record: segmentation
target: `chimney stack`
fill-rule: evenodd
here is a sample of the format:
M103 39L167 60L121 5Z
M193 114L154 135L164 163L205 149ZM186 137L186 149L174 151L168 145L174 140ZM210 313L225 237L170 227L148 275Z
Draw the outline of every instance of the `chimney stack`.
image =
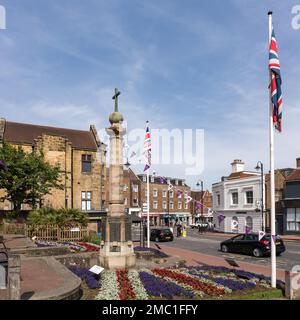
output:
M296 167L300 169L300 158L297 158L296 161Z
M243 161L239 159L235 159L231 164L232 168L232 173L240 172L244 171L244 163Z

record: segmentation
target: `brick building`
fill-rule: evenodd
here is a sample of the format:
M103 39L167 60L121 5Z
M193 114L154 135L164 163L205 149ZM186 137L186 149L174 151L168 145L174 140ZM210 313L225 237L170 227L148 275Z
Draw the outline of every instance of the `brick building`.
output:
M46 160L51 164L59 163L61 171L61 182L64 186L63 190L54 189L50 195L46 195L42 202L42 206L50 206L56 208L75 208L88 212L91 219L96 219L106 207L105 186L105 181L106 145L101 142L93 125L90 126L90 130L86 131L52 127L12 122L0 118L0 144L6 142L11 144L16 147L21 146L24 151L31 152L38 150L43 152ZM0 203L0 210L9 210L13 209L11 204L8 201ZM23 206L23 211L31 208Z
M142 209L141 208L142 204L141 199L141 194L142 190L141 185L142 185L141 181L135 173L130 169L124 169L124 183L123 187L124 197L125 209L128 214L131 214L140 215Z
M185 179L167 178L162 182L161 177L151 175L149 176L150 214L150 221L151 225L172 226L177 222L181 222L187 225L192 224L191 203L187 203L184 197L190 196L191 192L190 187L185 184ZM144 174L139 174L138 177L141 182L141 204L145 207L147 203L147 182L146 184L147 176ZM180 198L176 196L179 189L183 194ZM169 191L168 185L172 183L173 189ZM147 215L144 209L143 214L144 219Z
M289 168L284 169L279 169L275 170L275 204L276 226L276 234L283 234L284 216L284 211L283 204L282 200L284 199L286 178L287 179L293 170L293 169ZM270 219L271 199L270 184L270 173L265 175L265 221L266 231L270 231L271 226Z
M283 234L295 234L300 235L300 157L296 161L297 167L290 174L287 178L285 184L285 192L283 202Z
M193 222L213 222L213 214L212 210L213 202L212 193L211 193L207 190L205 191L191 191L191 196L194 200L196 200L191 203L190 209L191 207L191 213ZM202 208L197 208L196 206L196 202L195 201L198 201L204 205L200 207Z

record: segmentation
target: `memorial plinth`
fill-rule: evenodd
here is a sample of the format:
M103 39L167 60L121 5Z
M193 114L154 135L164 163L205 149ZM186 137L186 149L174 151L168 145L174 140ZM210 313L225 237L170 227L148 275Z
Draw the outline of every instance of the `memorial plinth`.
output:
M118 111L118 96L120 94L116 88L116 92L113 98L115 101L115 111L110 115L109 119L111 126L105 130L110 138L110 158L109 181L109 204L107 216L104 220L102 226L102 238L100 254L100 265L105 268L111 269L124 268L129 268L135 266L136 259L133 248L131 230L131 217L125 214L125 210L123 194L123 137L127 131L122 127L123 117Z

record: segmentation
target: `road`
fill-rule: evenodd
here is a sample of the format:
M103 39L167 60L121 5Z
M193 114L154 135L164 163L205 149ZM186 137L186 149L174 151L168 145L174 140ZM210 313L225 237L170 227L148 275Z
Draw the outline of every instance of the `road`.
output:
M194 229L188 229L187 236L186 238L181 237L179 238L175 237L173 242L164 242L163 245L185 249L209 255L220 257L225 259L226 258L252 263L264 265L265 266L271 263L270 257L256 258L252 256L230 253L227 254L220 251L219 252L220 242L227 239L219 235L211 234L208 235L204 234L199 234L198 230ZM290 270L296 265L300 265L300 241L289 242L285 241L286 250L281 256L277 257L277 268L285 269L286 270ZM227 236L230 238L231 234Z

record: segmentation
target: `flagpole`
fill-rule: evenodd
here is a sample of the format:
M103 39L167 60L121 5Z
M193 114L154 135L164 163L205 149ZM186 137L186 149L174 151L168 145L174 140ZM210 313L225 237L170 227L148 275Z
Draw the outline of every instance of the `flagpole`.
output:
M150 213L150 203L149 198L150 193L149 186L149 167L147 170L147 247L150 248Z
M275 223L275 184L274 165L275 161L274 160L274 135L273 112L273 104L271 99L272 97L271 81L272 79L271 71L269 71L269 82L270 86L269 91L269 113L270 111L269 120L269 128L270 150L270 175L271 207L271 240L271 270L272 268L271 279L272 287L276 289L276 247L275 240L276 242L275 234L276 236ZM272 11L268 12L269 22L269 44L270 46L272 35Z

